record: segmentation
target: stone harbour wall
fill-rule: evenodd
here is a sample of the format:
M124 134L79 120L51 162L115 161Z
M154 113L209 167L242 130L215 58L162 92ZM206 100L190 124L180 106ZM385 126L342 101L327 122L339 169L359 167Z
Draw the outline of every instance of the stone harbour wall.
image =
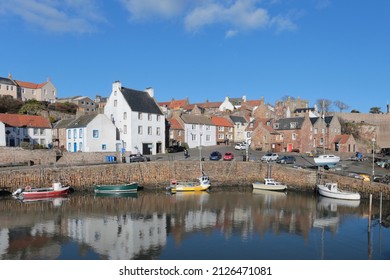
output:
M109 184L123 182L136 181L148 191L164 191L172 179L181 180L196 180L200 175L200 162L192 161L154 161L143 163L111 163L95 165L67 166L35 166L0 170L0 188L8 187L12 190L28 185L39 186L49 186L55 179L70 185L77 191L93 191L93 184ZM221 161L215 162L202 162L203 169L210 177L213 190L217 191L226 188L246 188L250 191L253 182L263 180L269 172L269 167L266 163L237 161L225 162ZM314 192L318 177L316 170L306 169L298 169L283 165L275 165L271 165L272 177L288 185L290 191L299 191ZM364 182L358 179L340 176L329 173L322 173L320 177L321 181L337 181L342 189L360 192L363 198L368 198L371 193L374 199L379 198L381 193L384 200L390 200L390 186L377 183Z

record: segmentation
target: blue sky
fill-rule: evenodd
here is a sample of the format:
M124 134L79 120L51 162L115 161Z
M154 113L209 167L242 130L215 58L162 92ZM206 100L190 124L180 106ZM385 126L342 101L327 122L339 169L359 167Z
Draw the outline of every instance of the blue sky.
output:
M273 104L287 95L309 100L311 107L318 99L339 100L361 112L368 112L371 107L379 106L384 112L390 96L390 1L384 0L151 0L0 0L1 61L0 66L0 77L7 77L10 72L14 79L38 83L45 81L49 76L57 88L59 97L82 95L93 97L97 94L108 97L113 81L120 80L125 87L140 90L153 86L157 102L188 98L191 103L209 101L223 101L226 96L233 98L245 95L249 100L264 97L266 103Z

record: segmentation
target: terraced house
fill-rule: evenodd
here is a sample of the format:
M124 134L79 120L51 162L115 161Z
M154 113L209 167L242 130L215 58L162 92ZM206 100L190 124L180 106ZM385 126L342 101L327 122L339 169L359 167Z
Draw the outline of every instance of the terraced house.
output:
M45 148L47 148L51 145L52 141L52 133L51 126L49 120L41 116L26 115L12 114L0 114L0 146L17 147L24 143L31 145L39 145Z

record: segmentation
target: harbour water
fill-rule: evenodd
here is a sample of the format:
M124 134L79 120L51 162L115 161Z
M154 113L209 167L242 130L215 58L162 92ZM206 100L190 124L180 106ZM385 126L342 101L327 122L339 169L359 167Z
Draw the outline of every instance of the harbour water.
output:
M67 197L41 201L29 201L23 202L10 198L0 198L0 260L26 260L31 259L54 260L76 260L80 259L95 260L150 260L322 260L390 260L390 229L386 223L379 223L379 201L373 201L371 216L369 214L369 200L363 200L355 202L336 200L320 197L316 193L277 192L222 190L216 192L182 193L172 194L161 192L141 191L135 195L123 197L97 196L91 193L82 194L75 193ZM390 211L389 202L382 202L382 220Z

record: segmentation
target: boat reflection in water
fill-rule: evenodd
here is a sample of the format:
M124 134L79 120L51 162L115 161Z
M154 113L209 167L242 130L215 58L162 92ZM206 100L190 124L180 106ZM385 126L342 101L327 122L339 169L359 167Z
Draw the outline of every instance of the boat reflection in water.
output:
M359 205L341 205L339 201L319 199L314 194L282 193L269 192L253 193L250 189L246 191L220 191L167 194L163 192L140 192L137 197L105 197L101 199L91 194L87 195L75 194L59 207L53 207L52 203L45 202L26 204L13 199L0 200L0 259L101 259L124 260L137 259L184 260L188 259L199 260L207 259L216 260L230 259L234 260L287 259L309 260L314 259L367 259L367 249L360 245L368 241L364 233L367 227L367 202L362 200ZM328 251L323 255L318 254L318 227L324 232L323 239ZM390 249L380 254L380 250L373 250L372 259L386 259ZM381 243L383 248L390 248L390 237ZM384 203L383 207L385 214L390 208L389 203ZM385 228L386 233L382 231L382 235L390 234L390 229ZM370 232L374 236L375 228Z
M137 198L138 197L138 193L136 192L118 193L115 193L113 192L111 193L95 193L95 197L109 197L124 198L129 197L133 198Z
M64 202L69 200L69 199L66 194L63 196L54 197L50 198L51 197L45 198L38 198L24 199L22 200L18 199L18 201L25 204L42 203L53 203L51 204L55 207L59 207L62 206Z

